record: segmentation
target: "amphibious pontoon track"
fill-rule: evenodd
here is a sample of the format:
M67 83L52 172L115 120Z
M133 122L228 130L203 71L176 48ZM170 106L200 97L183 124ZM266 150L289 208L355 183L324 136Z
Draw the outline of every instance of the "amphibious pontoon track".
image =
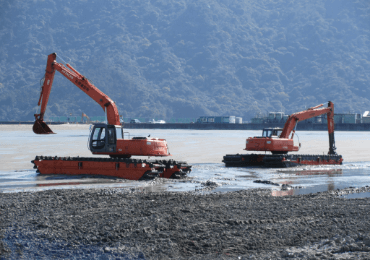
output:
M77 175L84 174L110 176L133 180L146 179L151 179L156 177L171 178L184 178L191 170L191 166L184 161L166 160L149 160L120 158L103 158L75 157L41 156L36 156L34 160L30 161L34 164L34 168L41 174L60 174Z
M308 155L274 154L236 154L234 155L227 155L223 157L223 161L226 167L235 167L258 166L262 166L266 167L279 168L292 167L302 165L341 165L343 160L341 155Z

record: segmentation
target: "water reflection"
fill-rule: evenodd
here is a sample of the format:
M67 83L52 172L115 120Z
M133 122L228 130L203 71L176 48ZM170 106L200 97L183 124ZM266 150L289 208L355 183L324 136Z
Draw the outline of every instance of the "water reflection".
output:
M292 171L281 171L279 172L285 173L299 175L333 175L342 174L343 172L343 170L341 169L321 169L317 170L310 170Z
M83 183L73 182L66 182L64 183L54 183L40 184L36 184L37 187L44 187L55 186L70 185L80 185ZM86 184L85 182L84 184Z
M279 171L287 174L293 174L297 176L325 175L332 177L326 180L327 185L318 185L311 187L304 188L297 186L292 186L293 184L298 185L302 183L302 179L293 178L292 180L278 181L282 188L281 190L272 190L271 195L274 196L281 196L296 195L312 193L327 191L331 191L335 189L335 180L331 178L340 175L344 174L342 169L320 169L316 170L309 169L311 170L291 171Z
M226 192L258 188L271 189L272 196L282 196L306 194L333 190L351 187L360 187L370 183L370 168L368 164L360 163L353 163L337 167L323 169L319 167L294 168L288 169L244 168L227 168L222 163L210 164L193 164L193 170L186 179L178 180L158 178L158 180L146 181L134 181L106 176L84 175L45 175L37 174L35 170L30 170L14 172L0 172L0 192L9 192L30 191L54 189L75 189L116 188L130 190L137 192L154 192L163 191L184 192L191 191L214 192ZM205 185L210 183L215 185Z
M355 193L342 196L343 197L349 199L354 199L365 198L369 198L370 196L370 192L363 192L359 193Z
M136 181L118 178L109 176L89 175L45 175L37 174L36 179L36 183L35 187L43 188L62 189L79 188L83 189L88 188L103 188L107 187L116 188L121 188L131 190L137 192L158 192L166 190L167 188L165 184L167 183L167 179L153 180L144 180Z
M272 190L271 195L274 196L282 196L295 195L294 192L295 190L292 189L290 190L285 191L281 190Z

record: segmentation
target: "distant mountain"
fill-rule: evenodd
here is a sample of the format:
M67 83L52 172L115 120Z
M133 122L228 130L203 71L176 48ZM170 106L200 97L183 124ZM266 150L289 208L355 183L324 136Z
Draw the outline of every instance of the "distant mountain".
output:
M39 82L44 75L47 55L53 52L73 66L116 102L120 112L125 117L169 118L174 117L196 117L202 115L235 115L248 119L256 114L271 111L282 111L288 114L331 100L335 103L336 112L362 112L370 109L370 51L370 2L361 0L319 0L305 1L283 0L228 0L173 0L91 1L80 0L70 1L45 0L23 1L0 1L0 120L32 120L37 108L40 87ZM60 116L83 111L88 115L103 115L102 108L57 72L50 98L47 114Z

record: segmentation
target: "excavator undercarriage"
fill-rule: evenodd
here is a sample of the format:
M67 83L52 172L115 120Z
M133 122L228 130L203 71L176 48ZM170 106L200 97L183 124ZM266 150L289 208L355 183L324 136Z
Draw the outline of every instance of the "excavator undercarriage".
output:
M237 154L233 155L226 155L223 157L223 161L226 167L235 167L258 166L262 166L270 168L280 168L293 167L301 165L335 165L342 164L343 159L341 155L319 155L283 154Z
M95 175L109 176L133 180L153 179L153 178L158 177L178 179L183 178L191 171L191 166L184 161L166 160L147 160L139 159L117 158L104 158L82 157L68 157L36 156L34 160L30 161L34 164L34 168L41 174L55 174L78 175L86 175L84 174Z

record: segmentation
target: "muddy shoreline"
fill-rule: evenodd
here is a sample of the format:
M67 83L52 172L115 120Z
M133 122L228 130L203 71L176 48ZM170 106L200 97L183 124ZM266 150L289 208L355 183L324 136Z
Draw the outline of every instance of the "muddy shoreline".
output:
M0 193L0 259L33 259L66 258L141 259L274 259L290 257L296 258L345 259L352 257L359 259L368 259L370 252L370 220L368 216L370 208L370 199L343 199L339 195L370 190L369 186L358 189L353 188L314 194L282 197L273 197L270 190L258 189L225 193L214 193L204 194L191 192L187 193L143 193L138 190L108 189L62 190L52 190L29 193Z

